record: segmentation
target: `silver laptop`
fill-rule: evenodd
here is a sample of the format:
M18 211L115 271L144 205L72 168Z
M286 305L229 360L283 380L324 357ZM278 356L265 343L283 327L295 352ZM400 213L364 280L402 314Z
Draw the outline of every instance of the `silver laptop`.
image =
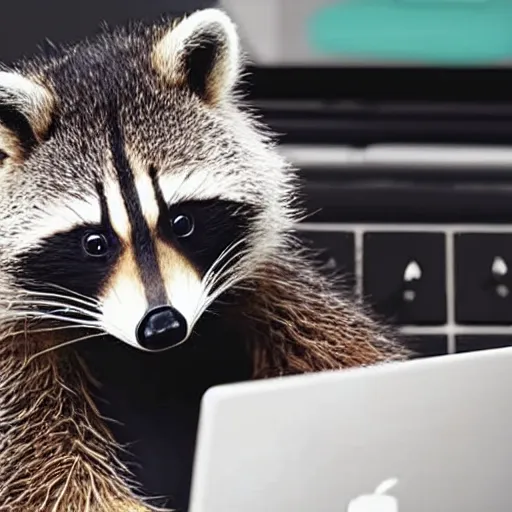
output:
M193 478L190 512L510 512L512 508L512 347L398 363L376 367L222 386L210 390L203 399Z

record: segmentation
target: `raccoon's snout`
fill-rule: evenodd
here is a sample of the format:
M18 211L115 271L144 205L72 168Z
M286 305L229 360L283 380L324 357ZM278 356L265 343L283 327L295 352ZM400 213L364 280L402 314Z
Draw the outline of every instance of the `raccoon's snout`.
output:
M188 330L186 319L178 310L168 305L164 305L148 310L140 322L136 330L136 338L141 347L150 351L160 351L174 347L182 343L186 339Z

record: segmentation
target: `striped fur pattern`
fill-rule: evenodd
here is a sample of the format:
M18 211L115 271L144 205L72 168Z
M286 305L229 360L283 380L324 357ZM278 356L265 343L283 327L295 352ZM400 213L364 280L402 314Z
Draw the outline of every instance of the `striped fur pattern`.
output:
M99 336L109 343L113 337L143 351L136 329L149 309L171 304L187 321L182 343L192 343L201 318L225 295L234 298L231 315L218 322L244 322L256 378L365 365L408 357L406 351L362 310L333 291L331 285L319 275L293 239L293 226L302 213L296 202L296 174L276 152L271 138L243 108L235 89L244 62L233 22L220 10L208 9L181 20L112 31L71 48L56 49L54 55L36 58L0 72L0 512L109 512L148 511L152 508L135 495L136 486L118 457L119 449L89 395L93 380L72 345Z

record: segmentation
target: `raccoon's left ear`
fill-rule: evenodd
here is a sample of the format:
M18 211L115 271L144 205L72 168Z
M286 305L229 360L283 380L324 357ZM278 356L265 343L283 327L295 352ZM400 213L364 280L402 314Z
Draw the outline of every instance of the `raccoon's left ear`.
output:
M53 96L45 87L34 80L13 71L0 71L0 164L6 159L17 161L23 160L34 146L45 138L51 122L53 107Z
M159 73L172 85L183 85L187 86L207 102L215 104L230 94L237 81L241 65L241 54L238 34L234 24L231 20L223 11L216 9L205 9L196 12L180 21L170 29L156 45L153 54L153 63Z

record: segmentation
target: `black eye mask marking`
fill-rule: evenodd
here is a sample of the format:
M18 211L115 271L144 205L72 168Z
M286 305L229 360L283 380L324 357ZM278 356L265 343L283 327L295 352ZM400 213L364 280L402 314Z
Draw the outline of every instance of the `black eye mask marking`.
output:
M158 182L156 168L151 167L150 174L160 213L158 229L161 237L166 241L181 250L186 257L192 262L198 271L202 275L207 271L221 254L232 244L245 239L249 233L253 220L261 211L255 206L244 203L213 198L209 200L185 201L175 205L167 206ZM236 248L236 252L242 251L246 247L246 243L241 242ZM185 229L189 225L190 230Z
M55 285L68 289L92 298L96 298L117 261L121 249L118 241L114 235L100 226L79 227L65 233L55 235L43 241L38 248L32 250L20 257L15 275L21 285L31 289L43 290L52 293L56 293ZM91 257L84 249L84 240L92 234L102 235L108 243L108 251L100 257ZM36 287L33 283L39 283Z
M257 209L251 205L217 199L198 201L190 201L170 206L167 215L162 215L159 224L159 230L162 237L180 250L196 267L202 276L226 248L232 244L242 240L249 234L252 222L257 213ZM184 229L183 216L193 223L193 231L185 236L181 236L181 232L176 233L176 221L180 224L179 229ZM243 250L247 244L242 242L237 248L236 252Z
M41 242L39 246L20 256L13 274L22 288L56 293L54 285L68 289L91 298L97 298L114 269L122 251L122 246L105 218L103 225L79 227L64 233L56 234ZM190 201L168 207L161 213L158 228L158 234L163 240L183 253L203 276L221 254L232 244L245 239L249 233L254 218L258 213L257 208L244 204L216 199L204 201ZM246 243L240 243L236 250L224 260L246 248Z

